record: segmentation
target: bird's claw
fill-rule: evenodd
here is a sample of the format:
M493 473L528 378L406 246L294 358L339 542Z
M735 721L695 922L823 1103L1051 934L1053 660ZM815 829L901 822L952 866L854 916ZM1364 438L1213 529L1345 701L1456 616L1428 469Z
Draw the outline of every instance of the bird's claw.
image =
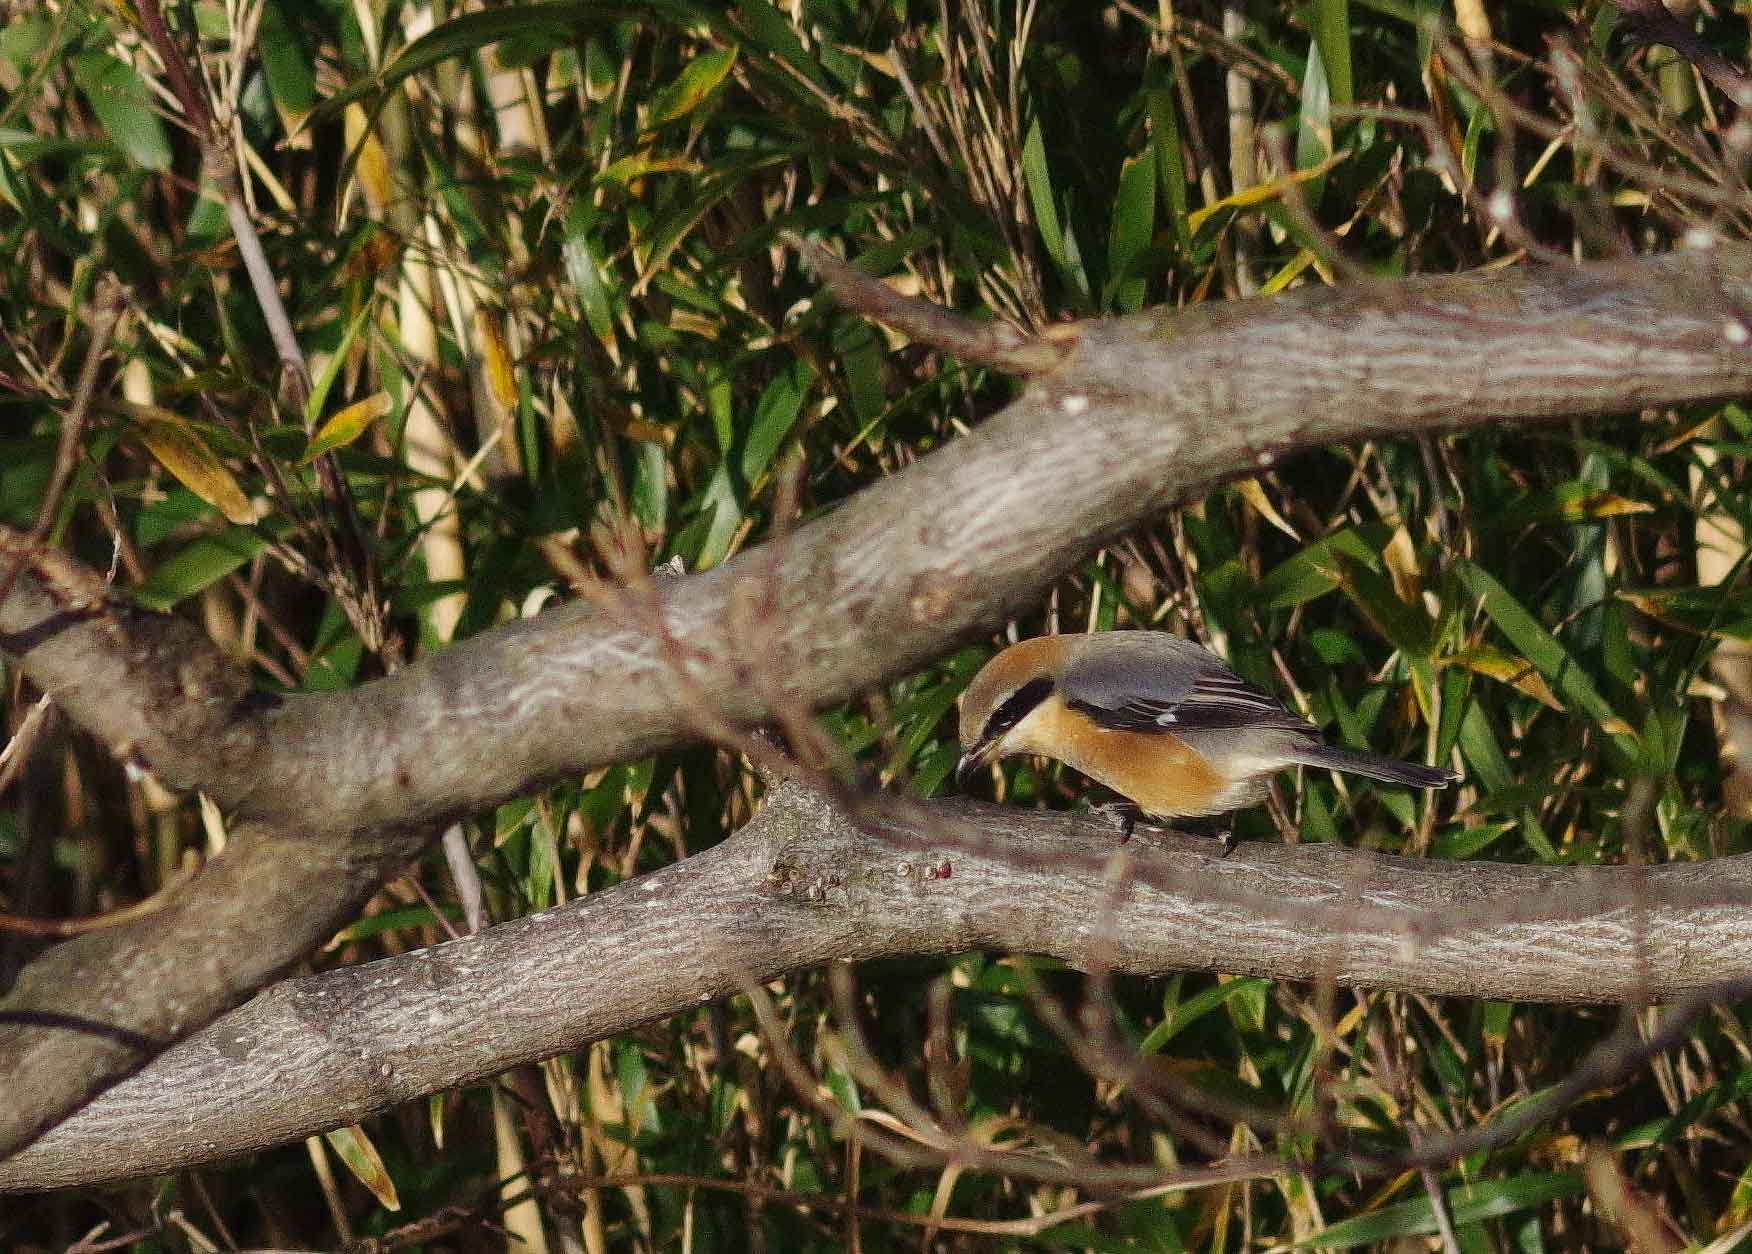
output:
M1119 828L1121 845L1129 842L1142 815L1141 809L1133 803L1123 800L1116 800L1091 805L1091 811Z

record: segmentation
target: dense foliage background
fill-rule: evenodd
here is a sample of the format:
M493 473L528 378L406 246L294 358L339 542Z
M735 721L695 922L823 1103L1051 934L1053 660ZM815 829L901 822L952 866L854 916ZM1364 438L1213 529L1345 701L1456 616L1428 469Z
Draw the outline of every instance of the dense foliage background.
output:
M1383 276L1607 257L1746 235L1751 132L1724 93L1747 39L1740 13L1710 6L1682 16L1716 82L1671 50L1626 39L1613 6L1361 3L1040 3L432 4L209 0L167 6L161 18L196 75L180 87L150 46L157 5L15 4L0 33L0 519L66 547L151 605L198 617L272 689L347 687L588 583L675 559L701 570L904 465L1005 404L1019 386L839 311L783 237L807 233L909 294L1022 328ZM369 1234L442 1246L649 1250L1025 1247L1179 1250L1444 1242L1452 1249L1736 1247L1752 1218L1752 1047L1743 1010L1713 1011L1673 1050L1509 1144L1433 1170L1363 1175L1322 1159L1341 1129L1386 1152L1475 1125L1557 1081L1620 1021L1616 1010L1466 1003L1229 979L1116 980L1109 992L1021 955L969 954L793 977L769 990L783 1037L843 1118L800 1096L746 998L716 1005L306 1145L182 1177L0 1209L0 1242L25 1249L124 1236L141 1247L330 1246ZM1329 449L1215 491L1093 559L1011 633L1156 625L1204 637L1343 741L1465 768L1465 787L1429 798L1309 773L1239 820L1244 837L1358 844L1434 858L1574 863L1703 859L1752 849L1723 749L1752 604L1739 580L1749 500L1738 470L1752 416L1732 405L1543 429ZM0 767L0 905L28 918L94 915L146 897L224 839L218 815L154 789L52 718ZM747 818L761 788L742 758L704 746L589 774L466 824L493 920L543 909L707 847ZM1281 1174L1171 1190L882 1160L845 1138L847 1122L905 1128L908 1096L977 1143L1170 1170L1233 1151L1278 1151ZM828 727L884 787L935 796L954 767L954 698L998 640L825 715ZM457 880L436 850L311 963L352 963L434 942L463 923ZM1125 1046L1210 1102L1179 1123L1088 1070L1075 1026L1095 998ZM228 157L315 382L310 398L284 368L223 201ZM997 783L1007 801L1069 807L1083 785L1055 767L1017 763ZM206 152L187 126L189 91L209 103L221 141ZM19 931L0 939L0 982L45 942ZM0 699L15 731L36 701L15 677ZM114 383L76 399L107 335Z

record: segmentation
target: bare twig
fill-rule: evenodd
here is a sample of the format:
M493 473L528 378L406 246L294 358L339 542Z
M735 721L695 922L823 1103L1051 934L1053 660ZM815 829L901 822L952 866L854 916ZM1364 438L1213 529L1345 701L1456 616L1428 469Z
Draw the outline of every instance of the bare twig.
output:
M124 290L112 277L99 284L95 300L90 339L70 407L62 421L55 461L32 528L13 560L0 567L0 604L6 601L29 553L47 539L78 460L84 425L95 401L99 372L127 305Z
M1618 30L1633 42L1644 44L1662 44L1675 50L1692 62L1702 74L1742 110L1752 105L1752 78L1705 41L1690 27L1680 21L1658 0L1618 0Z
M837 299L848 308L902 332L926 344L970 362L985 364L1013 373L1035 375L1050 371L1064 360L1075 332L1069 328L1048 331L1037 337L1026 337L1004 324L977 323L931 303L902 297L883 283L842 260L811 240L791 235L791 241L827 283Z

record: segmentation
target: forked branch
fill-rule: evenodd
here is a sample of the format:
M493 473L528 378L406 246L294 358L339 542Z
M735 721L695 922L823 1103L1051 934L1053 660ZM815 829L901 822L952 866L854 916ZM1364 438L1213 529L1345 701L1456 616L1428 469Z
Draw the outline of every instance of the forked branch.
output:
M982 427L776 541L720 568L658 585L628 614L576 603L482 635L353 691L253 702L192 628L129 611L93 594L85 610L57 598L56 585L79 586L63 559L33 554L0 612L0 645L81 724L173 781L220 799L235 820L232 844L156 916L61 944L31 965L0 1013L0 1130L0 1155L16 1148L145 1059L115 1042L145 1040L155 1049L202 1026L302 956L438 825L548 782L699 736L702 709L726 725L755 725L782 708L823 706L920 667L974 632L995 629L1096 548L1172 504L1315 444L1711 400L1752 393L1752 246L1585 266L1361 284L1264 300L1082 323L1052 342L1064 357ZM1244 953L1208 950L1181 965L1249 969ZM687 917L655 896L651 926ZM782 677L782 689L748 682L751 675ZM69 1020L102 1026L103 1032L68 1031ZM692 996L728 991L701 981ZM214 920L236 927L218 943ZM972 940L943 932L936 946ZM1526 996L1564 996L1559 984ZM780 954L785 970L807 958Z

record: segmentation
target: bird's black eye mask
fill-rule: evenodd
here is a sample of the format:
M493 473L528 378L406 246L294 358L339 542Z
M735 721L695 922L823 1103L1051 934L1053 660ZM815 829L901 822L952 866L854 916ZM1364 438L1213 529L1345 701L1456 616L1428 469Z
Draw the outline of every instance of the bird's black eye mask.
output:
M1054 681L1048 677L1038 677L1026 683L998 705L988 720L982 739L987 742L994 741L1015 726L1043 701L1054 689Z

